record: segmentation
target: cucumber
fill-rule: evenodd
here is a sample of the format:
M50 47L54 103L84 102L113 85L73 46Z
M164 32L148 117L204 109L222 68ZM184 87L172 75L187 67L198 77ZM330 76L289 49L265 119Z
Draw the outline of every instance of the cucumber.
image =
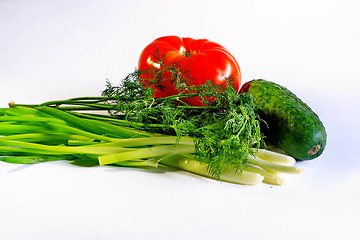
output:
M326 145L327 135L325 128L318 116L311 108L288 89L273 82L262 79L255 79L244 84L240 91L243 92L248 92L254 97L258 113L261 119L265 121L265 124L262 124L261 129L265 137L265 141L277 146L287 154L298 160L308 160L313 159L321 155Z

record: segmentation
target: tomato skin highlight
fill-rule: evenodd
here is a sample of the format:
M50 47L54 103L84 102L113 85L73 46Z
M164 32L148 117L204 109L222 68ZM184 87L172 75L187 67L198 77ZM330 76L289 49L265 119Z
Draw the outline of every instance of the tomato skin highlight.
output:
M207 80L211 81L216 85L222 85L230 83L236 91L240 91L241 81L241 74L239 65L233 55L225 48L219 44L205 39L182 38L175 36L164 36L155 40L145 47L140 56L138 64L138 70L144 72L139 76L145 87L150 87L154 89L154 98L161 98L177 94L179 93L171 71L167 71L165 67L176 66L185 80L188 86L200 86L206 83ZM190 105L197 106L204 105L198 96L182 100ZM155 74L162 70L161 77Z

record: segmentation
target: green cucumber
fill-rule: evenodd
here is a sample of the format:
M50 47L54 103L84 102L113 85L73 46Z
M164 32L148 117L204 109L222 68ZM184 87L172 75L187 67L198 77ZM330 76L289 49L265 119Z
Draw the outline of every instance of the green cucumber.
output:
M258 114L265 122L262 127L262 131L266 138L265 140L278 147L287 154L299 160L308 160L313 159L321 155L326 145L327 137L325 128L318 116L311 108L288 89L273 82L261 79L255 79L244 84L241 89L241 92L248 92L254 97Z

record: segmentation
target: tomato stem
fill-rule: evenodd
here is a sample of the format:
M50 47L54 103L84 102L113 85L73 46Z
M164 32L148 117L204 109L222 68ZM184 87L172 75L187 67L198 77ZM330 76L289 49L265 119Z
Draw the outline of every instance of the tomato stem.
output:
M185 50L182 55L185 57L191 57L194 53L194 51L190 50Z

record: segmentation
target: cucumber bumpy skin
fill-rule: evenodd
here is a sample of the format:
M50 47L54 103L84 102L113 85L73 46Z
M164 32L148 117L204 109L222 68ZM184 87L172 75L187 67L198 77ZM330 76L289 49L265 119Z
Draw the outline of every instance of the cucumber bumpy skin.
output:
M243 92L249 92L254 98L260 118L264 120L266 124L261 127L266 140L278 147L286 153L298 160L308 160L313 159L321 155L326 145L327 137L325 128L318 116L307 104L302 101L293 93L286 88L273 82L262 79L255 79L244 84L240 91Z

